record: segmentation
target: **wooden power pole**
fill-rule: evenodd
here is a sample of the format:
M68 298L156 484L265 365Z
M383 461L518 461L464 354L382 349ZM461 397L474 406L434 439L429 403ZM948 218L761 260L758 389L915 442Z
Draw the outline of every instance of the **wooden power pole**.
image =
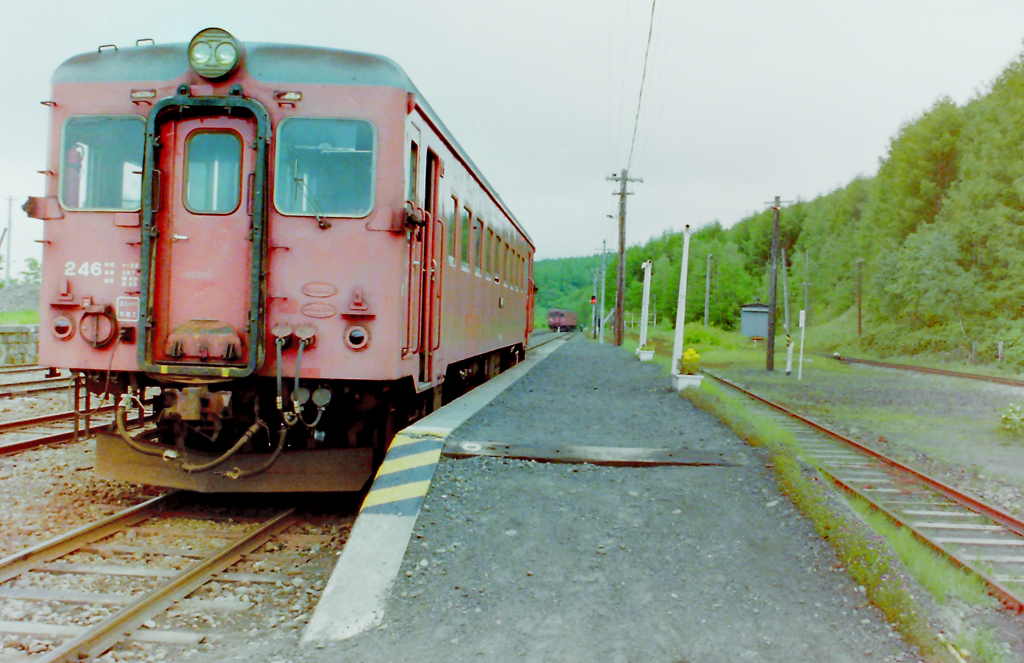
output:
M627 182L644 182L639 178L628 178L628 169L623 169L620 176L613 175L606 178L607 180L620 182L619 200L619 241L617 286L615 316L615 345L621 346L623 342L624 330L624 303L625 281L625 238L626 204L627 196L633 194L626 191Z

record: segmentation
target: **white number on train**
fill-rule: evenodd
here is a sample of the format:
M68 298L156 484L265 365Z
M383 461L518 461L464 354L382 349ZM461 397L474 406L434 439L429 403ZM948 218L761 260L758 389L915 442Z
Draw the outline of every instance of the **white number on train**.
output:
M102 276L104 272L103 263L99 262L84 262L79 265L71 261L65 262L65 269L64 276L71 276L77 275L86 276Z

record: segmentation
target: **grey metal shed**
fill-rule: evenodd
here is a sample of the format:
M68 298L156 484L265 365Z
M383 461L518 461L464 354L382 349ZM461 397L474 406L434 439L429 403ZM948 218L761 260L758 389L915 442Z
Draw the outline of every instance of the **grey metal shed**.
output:
M756 301L753 303L741 306L740 333L752 338L761 339L767 338L768 334L769 309L768 305Z

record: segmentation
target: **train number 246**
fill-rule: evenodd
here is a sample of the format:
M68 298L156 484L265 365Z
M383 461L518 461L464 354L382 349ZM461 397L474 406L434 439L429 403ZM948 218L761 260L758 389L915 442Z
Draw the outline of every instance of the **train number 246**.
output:
M104 271L103 263L99 262L83 262L76 268L76 263L68 260L65 264L64 276L71 276L77 275L88 276L102 276Z

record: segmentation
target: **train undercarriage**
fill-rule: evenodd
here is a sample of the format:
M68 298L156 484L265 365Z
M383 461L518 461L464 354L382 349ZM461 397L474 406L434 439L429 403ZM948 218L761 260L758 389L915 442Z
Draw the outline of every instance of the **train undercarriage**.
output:
M119 402L118 419L111 427L97 435L96 474L102 478L206 492L337 492L362 490L374 476L396 432L518 362L523 356L522 346L515 346L450 365L444 383L416 393L411 380L389 382L276 379L272 377L254 377L220 383L162 384L141 375L110 376L101 371L84 374L84 385L94 394L110 393ZM142 404L142 395L149 395L154 413L153 425L133 432L126 429L126 411Z

